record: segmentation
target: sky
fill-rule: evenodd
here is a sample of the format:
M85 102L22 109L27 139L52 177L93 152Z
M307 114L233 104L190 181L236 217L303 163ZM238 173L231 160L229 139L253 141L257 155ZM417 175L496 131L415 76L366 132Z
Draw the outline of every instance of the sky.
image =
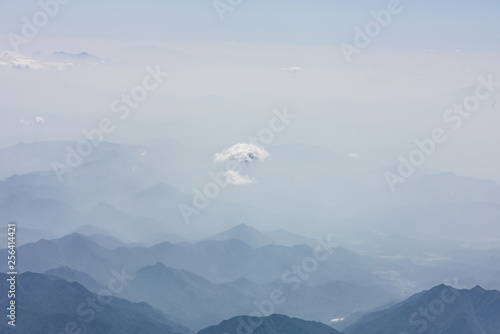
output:
M389 1L362 0L353 3L338 0L286 1L232 1L238 5L224 13L222 22L214 7L214 1L205 0L185 1L168 0L164 1L146 1L139 3L132 1L71 1L66 4L44 29L43 36L75 38L160 40L195 41L235 41L248 43L311 44L332 45L350 37L353 27L371 19L371 12L387 8ZM498 3L493 0L462 0L458 1L400 0L402 12L395 16L394 27L387 30L377 43L384 46L464 49L473 47L477 50L498 48L491 39L499 29L495 22L498 12ZM3 32L19 30L22 16L31 17L40 7L37 1L22 0L15 2L2 1L0 5L3 13L10 13L2 18L1 28Z
M435 127L442 126L445 111L471 94L478 83L478 77L492 75L500 80L499 46L495 39L500 33L498 18L500 6L497 1L401 1L388 23L347 61L340 46L345 43L355 47L356 27L365 30L376 14L389 9L392 1L360 1L352 2L324 0L304 1L233 1L230 10L218 13L212 1L71 1L60 5L57 11L39 31L16 49L8 40L15 34L21 36L26 20L31 22L43 9L38 1L0 2L0 93L1 102L0 148L20 142L63 139L80 140L82 129L95 126L105 115L116 116L111 109L112 102L141 83L149 68L159 67L170 74L108 139L117 142L136 142L158 136L167 136L193 147L229 147L262 127L272 109L285 106L301 115L301 122L277 140L276 144L300 142L327 148L342 154L357 154L376 168L396 164L398 155L412 152L414 140L426 137ZM450 138L439 155L427 165L430 170L449 171L485 178L497 178L492 171L500 166L500 162L493 152L500 140L495 127L499 120L498 91L457 131L450 132ZM83 51L98 58L76 56ZM65 52L58 56L53 52Z

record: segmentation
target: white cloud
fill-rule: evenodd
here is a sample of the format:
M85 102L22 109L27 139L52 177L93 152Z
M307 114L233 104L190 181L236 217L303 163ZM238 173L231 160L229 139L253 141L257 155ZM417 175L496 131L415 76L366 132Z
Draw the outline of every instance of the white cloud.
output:
M20 119L19 122L21 124L25 125L29 125L33 124L33 121L29 120L27 120L23 118L24 119Z
M293 73L297 73L301 71L303 69L300 67L293 66L288 68L284 67L280 68L281 71L287 71Z
M255 179L251 178L247 175L243 176L241 175L237 172L233 170L228 170L230 171L225 172L224 175L228 183L234 185L246 185L250 184L255 183Z
M36 124L40 125L44 124L45 120L43 117L38 117L38 116L31 119L27 119L23 118L19 120L19 123L27 126Z
M354 158L359 159L360 158L358 154L356 153L352 153L348 155L350 158Z
M0 66L26 70L44 70L53 69L61 71L73 65L74 64L68 61L62 62L50 62L34 59L26 55L20 53L9 51L5 51L0 53Z
M238 143L230 148L226 149L221 152L214 155L214 161L219 164L228 160L235 160L238 162L251 162L255 160L264 161L270 155L267 151L256 146L248 143Z

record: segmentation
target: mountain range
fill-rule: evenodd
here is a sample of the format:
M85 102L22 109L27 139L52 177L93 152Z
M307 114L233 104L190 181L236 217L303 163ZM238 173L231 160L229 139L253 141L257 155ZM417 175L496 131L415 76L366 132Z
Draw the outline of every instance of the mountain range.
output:
M346 333L351 334L405 333L454 334L495 334L499 332L500 326L500 292L495 290L485 290L478 286L469 290L463 289L459 290L445 285L441 285L414 295L408 299L389 308L365 315L354 324L342 330Z
M113 296L109 290L96 295L77 283L70 283L66 281L52 276L27 272L17 276L16 295L15 299L17 307L15 327L8 325L6 320L0 323L0 332L5 333L54 333L77 332L99 334L130 334L135 333L160 334L188 334L192 332L187 328L168 320L166 316L145 303L133 303ZM0 274L0 288L4 291L9 291L8 275ZM10 302L6 294L1 294L0 299L2 306Z
M321 323L310 321L306 321L277 314L266 317L257 317L241 316L232 318L228 320L224 321L217 325L209 327L199 331L197 334L223 334L227 333L250 334L328 334L342 334L331 327Z
M263 166L253 165L244 168L259 182L246 187L228 185L198 213L190 216L187 223L179 209L179 204L192 205L198 191L202 193L205 186L214 181L212 176L224 171L221 166L211 162L214 154L222 148L196 149L167 138L161 138L136 144L118 144L104 142L94 148L91 154L64 176L61 183L52 167L54 161L65 162L68 147L75 147L79 143L74 141L54 141L18 144L0 150L1 177L0 186L0 212L6 219L23 221L23 229L38 230L59 237L87 225L99 226L114 235L132 242L154 243L161 241L154 236L174 234L185 240L209 238L241 224L245 224L264 231L284 230L311 238L311 230L323 233L333 228L344 245L354 245L373 243L373 234L395 234L422 239L443 235L453 239L491 240L491 234L483 231L496 230L496 222L500 217L500 186L492 181L479 180L450 173L423 174L408 182L396 195L387 190L385 184L378 183L377 171L363 169L360 161L322 148L303 144L289 144L270 146L268 150L272 158ZM374 177L372 181L359 178L360 169L366 177ZM253 246L259 246L271 241L260 240ZM360 241L359 229L366 232ZM281 242L289 246L290 237ZM478 228L468 227L473 220ZM453 229L458 223L465 228ZM197 167L188 171L186 165ZM29 161L21 166L18 161ZM306 241L298 239L294 243Z
M57 333L69 330L99 334L103 333L192 334L192 329L199 329L198 334L213 334L236 333L254 334L281 333L339 334L340 332L325 323L294 318L293 312L272 312L268 315L262 315L263 309L243 310L237 306L216 297L206 295L207 291L226 290L225 295L236 302L238 296L229 294L228 285L217 286L189 272L168 268L160 263L147 269L142 269L133 276L121 276L128 284L115 284L121 280L113 281L96 294L75 282L70 282L55 275L69 271L63 270L42 274L28 272L18 275L16 289L17 320L15 330L5 322L0 323L1 333ZM438 285L429 290L418 293L401 302L366 313L362 316L355 315L350 319L336 318L332 325L345 334L411 333L452 334L497 334L500 327L500 291L486 290L478 286L471 289L458 289L444 285ZM233 310L238 315L218 321L218 325L208 325L200 328L200 324L210 318L203 304L210 305L214 311L222 307ZM148 294L153 302L159 302L167 296L171 305L167 308L177 314L169 314L164 310L160 311L143 302L135 303L122 298L125 296ZM198 320L187 321L183 313L194 311L185 302L187 297L183 291L191 291L191 303L198 304ZM0 288L9 291L8 275L0 274ZM0 296L0 302L5 305L9 302L6 294ZM240 282L242 290L252 282ZM285 304L293 304L297 302L287 300ZM205 315L207 319L200 321ZM157 282L164 281L163 285ZM256 314L251 316L243 314Z

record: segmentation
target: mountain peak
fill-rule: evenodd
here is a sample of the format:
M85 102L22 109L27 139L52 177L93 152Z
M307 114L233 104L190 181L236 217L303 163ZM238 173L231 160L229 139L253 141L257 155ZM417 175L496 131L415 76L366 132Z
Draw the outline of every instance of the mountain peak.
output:
M207 240L215 240L219 241L235 239L241 241L254 248L257 248L272 244L275 244L275 241L264 233L248 225L244 224L239 224L223 232L216 234Z
M243 331L250 333L261 334L267 333L280 334L300 334L304 333L325 334L342 334L331 327L319 322L302 320L297 318L293 318L279 314L273 314L267 317L262 317L238 316L224 321L217 325L206 328L198 332L198 334L239 333Z
M442 284L431 289L414 295L406 300L387 309L371 313L364 316L356 323L346 328L346 332L350 334L369 334L393 332L424 332L430 334L453 333L466 333L470 334L483 333L496 333L500 327L500 292L494 290L488 291L478 286L469 290L465 289L459 290L449 286ZM413 319L410 321L401 321L401 319ZM394 328L396 323L399 328Z

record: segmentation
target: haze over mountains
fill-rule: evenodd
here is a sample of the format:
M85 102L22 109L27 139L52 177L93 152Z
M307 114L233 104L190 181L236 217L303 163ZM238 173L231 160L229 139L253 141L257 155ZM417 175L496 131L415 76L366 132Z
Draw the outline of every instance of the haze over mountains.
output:
M79 234L71 234L60 239L43 240L18 247L24 259L18 270L44 273L72 282L78 282L95 293L106 287L115 270L134 278L118 297L138 302L146 302L192 330L198 330L229 318L257 311L286 314L290 316L327 323L332 319L347 318L361 312L365 313L389 303L394 303L430 285L439 283L440 278L450 274L457 275L448 279L458 284L481 284L493 286L500 271L491 266L494 257L483 263L477 260L485 256L481 252L469 259L453 260L440 259L429 263L421 263L417 260L390 258L359 254L329 244L324 240L318 240L314 249L306 245L284 246L273 244L257 247L252 247L240 240L207 240L192 244L184 242L177 245L165 242L152 246L127 245L112 238L96 235L87 237ZM270 307L268 301L273 291L282 291L284 302ZM266 239L267 234L252 229L258 240ZM246 226L240 226L225 233L231 235L234 231L251 229ZM6 255L6 250L0 250L0 256ZM493 250L489 254L499 254Z
M388 309L372 313L363 317L353 325L343 329L345 333L352 334L363 333L363 334L391 332L395 330L402 332L418 332L450 334L455 333L482 333L489 334L497 333L500 326L500 320L498 316L500 309L500 292L493 290L489 291L477 286L470 290L459 290L443 285L439 285L427 291L422 292Z
M105 289L97 294L91 292L78 283L71 283L55 276L27 272L19 276L18 293L18 303L23 306L22 316L18 321L17 331L4 323L0 324L1 333L34 332L55 332L67 330L79 330L83 332L102 333L134 333L139 332L151 334L170 333L191 334L193 331L173 321L177 317L163 314L145 303L134 303L109 295L110 291ZM441 285L414 295L399 304L360 316L355 314L354 325L342 326L342 322L333 324L345 334L368 333L425 331L431 333L488 333L497 333L499 326L498 313L500 305L500 292L492 290L488 291L478 287L468 290ZM292 333L335 334L340 332L323 323L298 319L276 314L263 317L247 316L243 313L200 330L198 334L247 333ZM175 275L177 283L167 280L172 294L177 294L179 288L186 288L185 283L201 280L187 272L180 273ZM215 306L231 307L230 303L218 304L213 298L205 301L212 304L212 310ZM0 287L7 288L9 276L2 274ZM194 289L190 292L197 296L204 296ZM136 291L134 286L123 286L123 288ZM164 266L156 264L155 269L164 270ZM163 273L157 273L156 279L164 278ZM175 305L186 305L184 299ZM0 301L5 302L7 296L1 296ZM128 278L133 282L140 277ZM203 314L210 318L210 313L197 313ZM176 310L173 304L169 310ZM202 306L198 311L205 312ZM143 289L146 282L142 281Z
M16 224L15 232L0 227L0 332L30 334L98 334L105 333L188 334L500 334L500 159L498 154L500 114L500 46L491 40L500 33L498 0L412 1L283 1L196 0L192 1L101 1L25 0L0 2L0 172L0 221Z
M271 160L261 165L249 165L245 167L258 182L248 186L228 186L221 188L218 197L210 199L203 194L204 185L214 182L210 173L221 173L220 167L210 162L210 151L200 157L188 149L173 161L167 156L174 156L175 144L162 145L161 149L151 149L147 147L105 143L95 148L94 153L72 172L64 174L64 182L60 182L50 166L59 151L63 157L68 142L46 142L20 145L0 150L7 175L9 166L16 166L17 159L29 160L22 174L6 177L0 184L0 207L6 219L21 219L26 223L20 228L42 230L49 236L62 236L84 225L95 226L95 232L108 232L124 240L151 243L167 240L172 241L202 239L243 223L267 231L282 229L315 238L320 233L335 233L342 244L359 243L360 229L365 234L362 242L369 242L378 234L425 239L439 237L452 240L468 240L473 243L495 242L492 231L496 231L500 210L500 186L494 182L477 180L447 173L421 176L408 182L397 193L391 193L383 182L378 186L356 179L357 171L350 167L362 163L349 157L340 158L349 164L339 173L343 177L331 180L332 171L323 161L324 155L309 155L307 165L299 162L304 159L289 148L300 149L300 146L277 146L271 150ZM185 205L201 212L183 214L178 205ZM209 203L200 211L193 206L193 201L205 201ZM311 175L310 167L314 165L323 166ZM316 194L313 201L308 194L313 187ZM199 166L189 171L180 166ZM49 156L36 152L52 152ZM277 175L275 170L288 171ZM340 183L335 188L326 185ZM293 183L284 180L293 178ZM307 226L301 223L307 219ZM473 219L474 225L467 224Z
M255 318L244 316L232 318L217 325L209 327L203 330L198 332L198 334L214 334L231 333L248 331L257 334L273 333L280 334L296 334L305 333L328 334L338 334L341 333L325 325L320 323L291 318L281 315L273 315L268 317L255 319Z
M60 141L22 144L0 150L6 176L0 183L0 210L4 218L19 222L18 251L23 260L18 263L19 272L33 272L79 284L93 294L105 289L116 271L134 278L116 297L135 303L144 303L188 331L195 332L235 317L258 313L266 317L279 314L333 326L347 333L358 333L378 326L367 321L377 310L403 301L415 293L443 283L472 288L478 284L487 289L498 289L500 250L495 233L500 212L500 186L494 182L446 173L423 174L410 181L396 193L387 192L386 185L355 177L364 169L362 161L301 144L278 145L266 148L271 158L259 163L250 158L241 171L257 181L248 185L228 185L221 187L219 196L212 198L202 193L204 185L221 177L220 166L213 162L213 154L222 149L198 151L164 138L135 145L104 143L96 147L92 155L63 176L62 183L51 167L56 155L38 153L64 150L76 143ZM183 204L193 206L205 196L209 203L186 220L179 208ZM407 322L406 315L397 312L392 318L380 320L381 325L390 324L384 331ZM278 318L276 328L302 328L302 323ZM156 317L147 321L153 334L168 322ZM438 331L457 321L458 315L450 314L445 323L435 324ZM496 325L466 323L474 333ZM47 318L47 327L61 324L48 315L40 315ZM21 167L12 167L20 158L31 162ZM277 294L282 294L282 303L269 302ZM7 257L7 249L2 249L0 255ZM339 188L333 189L327 184L337 184ZM15 168L21 168L22 173L13 173ZM309 195L314 188L316 197Z
M97 334L112 333L136 333L140 331L146 333L190 333L187 328L169 321L164 315L144 303L134 303L118 298L93 294L77 283L72 283L46 275L30 273L28 272L18 276L17 301L22 308L22 312L17 321L17 326L13 328L2 321L0 327L3 333L45 333L71 331L89 332ZM0 286L4 291L8 291L8 275L1 274ZM8 302L7 296L2 295L0 299L4 305Z

